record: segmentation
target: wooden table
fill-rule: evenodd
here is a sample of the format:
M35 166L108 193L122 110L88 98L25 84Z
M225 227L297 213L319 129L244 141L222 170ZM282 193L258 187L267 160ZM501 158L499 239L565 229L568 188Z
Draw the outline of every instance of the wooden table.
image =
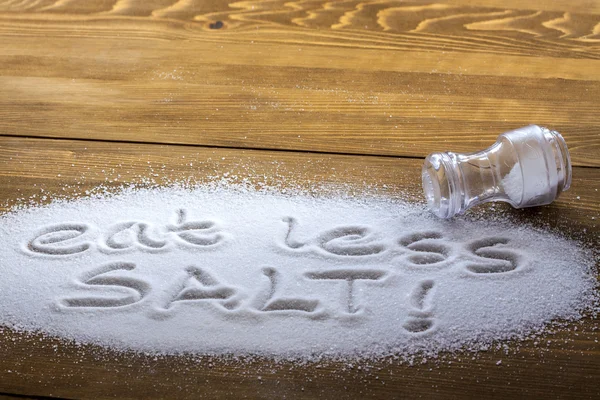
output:
M562 132L572 152L573 187L550 207L510 212L516 218L562 231L598 249L600 214L600 0L535 0L366 1L275 0L230 2L213 0L1 0L0 13L0 198L4 210L20 200L45 195L71 197L100 184L115 186L148 178L160 182L233 173L260 176L266 181L285 180L308 187L322 182L334 187L371 185L371 190L420 199L420 167L423 157L433 150L471 151L488 147L502 131L536 122ZM37 336L27 336L4 329L0 336L0 397L135 398L369 398L440 397L503 398L600 398L600 332L592 316L574 324L545 337L548 345L508 343L509 353L499 350L450 357L444 362L410 366L393 360L362 363L361 369L334 362L305 366L261 360L226 363L216 360L113 354Z

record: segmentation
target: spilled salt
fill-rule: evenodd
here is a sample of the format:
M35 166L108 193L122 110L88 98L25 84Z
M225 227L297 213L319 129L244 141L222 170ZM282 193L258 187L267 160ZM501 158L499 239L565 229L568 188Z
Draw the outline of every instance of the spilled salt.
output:
M199 187L128 190L116 195L57 202L48 205L15 210L0 217L0 271L0 325L108 347L156 353L247 354L282 357L373 357L483 348L495 340L523 338L554 320L577 320L593 300L594 279L588 254L575 244L549 233L507 223L483 221L440 221L431 216L419 206L384 198L313 197L297 194L197 186Z

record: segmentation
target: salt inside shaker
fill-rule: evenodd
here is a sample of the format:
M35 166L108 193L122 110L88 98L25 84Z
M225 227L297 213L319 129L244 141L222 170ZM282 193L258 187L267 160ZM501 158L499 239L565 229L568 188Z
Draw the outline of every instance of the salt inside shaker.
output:
M516 208L521 208L549 204L570 187L572 173L569 153L564 138L557 132L535 125L531 125L501 134L495 144L485 150L467 154L449 152L431 153L425 160L422 170L422 181L424 193L430 210L440 218L450 218L458 214L462 214L469 208L482 203L493 201L504 201Z

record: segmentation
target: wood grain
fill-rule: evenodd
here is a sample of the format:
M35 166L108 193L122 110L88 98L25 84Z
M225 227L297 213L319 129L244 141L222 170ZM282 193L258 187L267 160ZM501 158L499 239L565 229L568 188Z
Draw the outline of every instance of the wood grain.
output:
M380 194L416 202L424 202L421 186L421 172L422 160L405 158L324 154L305 152L290 152L211 148L191 146L138 144L72 140L32 139L13 137L0 137L0 185L5 189L0 194L0 211L5 211L17 202L29 199L39 202L44 194L49 200L63 196L81 196L85 191L97 186L118 187L124 184L151 182L162 185L177 182L210 182L227 175L232 183L246 181L274 186L286 185L321 194L326 189L335 192ZM496 206L516 218L525 218L541 227L550 226L567 232L575 238L582 238L584 233L595 243L600 221L600 203L597 198L600 187L600 168L574 167L572 187L550 206L518 210L501 203Z
M583 1L560 10L530 2L509 9L481 3L389 2L254 1L231 3L220 1L158 1L144 2L122 1L5 1L0 4L0 135L78 138L160 143L177 143L238 148L276 149L419 157L440 150L471 151L489 146L502 131L533 123L549 126L565 134L575 166L600 166L596 155L600 147L597 106L600 95L600 15L591 3Z
M600 350L597 321L588 316L582 323L571 324L539 339L518 344L508 343L479 354L466 353L444 359L410 365L393 359L355 363L327 362L304 365L266 360L225 361L221 359L178 357L157 358L131 354L119 354L89 346L77 346L39 335L24 335L5 329L0 334L0 392L73 398L244 398L441 398L469 397L476 398L594 398L600 395ZM214 179L227 173L234 178L314 189L324 184L337 191L377 193L416 200L420 197L419 177L420 160L365 156L328 155L292 152L200 148L191 146L126 144L86 141L10 138L0 138L0 204L13 204L18 197L40 201L42 195L69 197L85 195L85 191L98 185L115 186L150 178L157 182ZM597 247L600 207L597 196L600 185L600 170L596 168L575 168L573 187L551 206L521 211L499 206L508 215L578 237Z
M0 213L18 203L84 196L99 184L112 189L132 182L141 184L215 180L226 175L231 182L246 179L255 184L289 185L317 193L336 192L377 194L421 202L420 158L433 151L450 150L464 152L486 148L504 131L533 123L559 130L567 140L574 165L572 187L550 206L517 211L505 205L475 209L470 215L504 215L514 221L556 231L598 250L600 238L600 112L600 0L450 0L446 1L324 0L0 0ZM0 397L131 398L544 398L600 398L600 325L589 315L580 323L573 323L545 335L539 342L505 343L477 355L467 354L410 366L393 359L349 365L335 362L301 365L261 360L224 361L219 359L180 357L157 358L112 352L0 328Z

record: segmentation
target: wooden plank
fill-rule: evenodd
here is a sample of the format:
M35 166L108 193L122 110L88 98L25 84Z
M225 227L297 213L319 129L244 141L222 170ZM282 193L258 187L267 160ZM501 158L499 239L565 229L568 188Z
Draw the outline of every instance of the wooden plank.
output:
M520 344L507 343L508 352L502 347L475 355L468 352L456 357L410 366L393 359L349 365L341 362L301 365L267 360L225 361L217 359L174 357L157 358L130 354L118 354L88 346L77 346L37 335L28 336L4 329L0 334L0 392L75 398L197 398L201 396L212 398L335 398L463 397L466 393L475 398L508 398L517 397L540 398L593 398L600 395L600 350L597 321L588 316L581 324L570 324L540 339L541 345L535 345L533 339ZM80 196L82 192L98 184L110 186L152 178L159 182L190 179L210 180L228 173L234 180L247 178L254 182L281 183L313 189L318 185L327 184L334 190L350 192L362 190L417 200L420 195L420 160L385 157L333 155L285 152L201 148L189 146L126 144L86 141L10 138L0 138L0 204L13 205L18 197L38 199L44 195ZM495 212L503 211L516 219L562 231L569 236L582 238L597 248L600 207L597 194L600 187L600 168L575 168L573 187L551 206L519 211L499 206Z
M6 394L0 393L0 400L4 400L27 399L35 399L46 398L37 396L33 397L29 396L18 395ZM46 397L49 398L51 397Z
M577 0L573 1L569 0L557 0L550 2L535 0L528 0L524 1L520 0L447 0L445 3L467 6L475 6L504 7L513 9L530 10L556 11L571 12L577 12L581 10L589 10L590 13L596 14L600 14L600 4L593 0Z
M333 190L355 190L363 186L374 192L397 196L412 201L423 202L420 176L422 160L390 157L314 154L308 153L210 148L174 145L157 145L64 140L28 139L13 137L0 137L0 173L2 187L6 188L0 201L0 210L5 210L18 199L35 197L76 195L94 186L103 185L112 186L152 179L161 185L174 181L187 181L206 182L227 173L232 181L248 179L270 185L277 185L287 181L307 190L325 185ZM511 212L516 218L537 219L540 226L552 225L576 235L584 230L590 234L597 231L600 212L598 193L600 186L600 168L574 167L572 187L550 206L523 210L513 210L508 206L497 206Z
M530 2L516 9L495 8L499 4L447 5L434 3L356 2L324 3L250 2L230 4L223 2L157 2L105 1L75 2L0 2L0 93L0 135L102 139L160 143L179 143L242 148L277 149L419 157L436 150L472 151L489 146L500 132L535 122L564 132L576 166L600 166L597 101L600 96L600 43L596 33L600 19L594 12L575 13L565 5L565 13L548 9ZM219 29L210 29L219 20Z

